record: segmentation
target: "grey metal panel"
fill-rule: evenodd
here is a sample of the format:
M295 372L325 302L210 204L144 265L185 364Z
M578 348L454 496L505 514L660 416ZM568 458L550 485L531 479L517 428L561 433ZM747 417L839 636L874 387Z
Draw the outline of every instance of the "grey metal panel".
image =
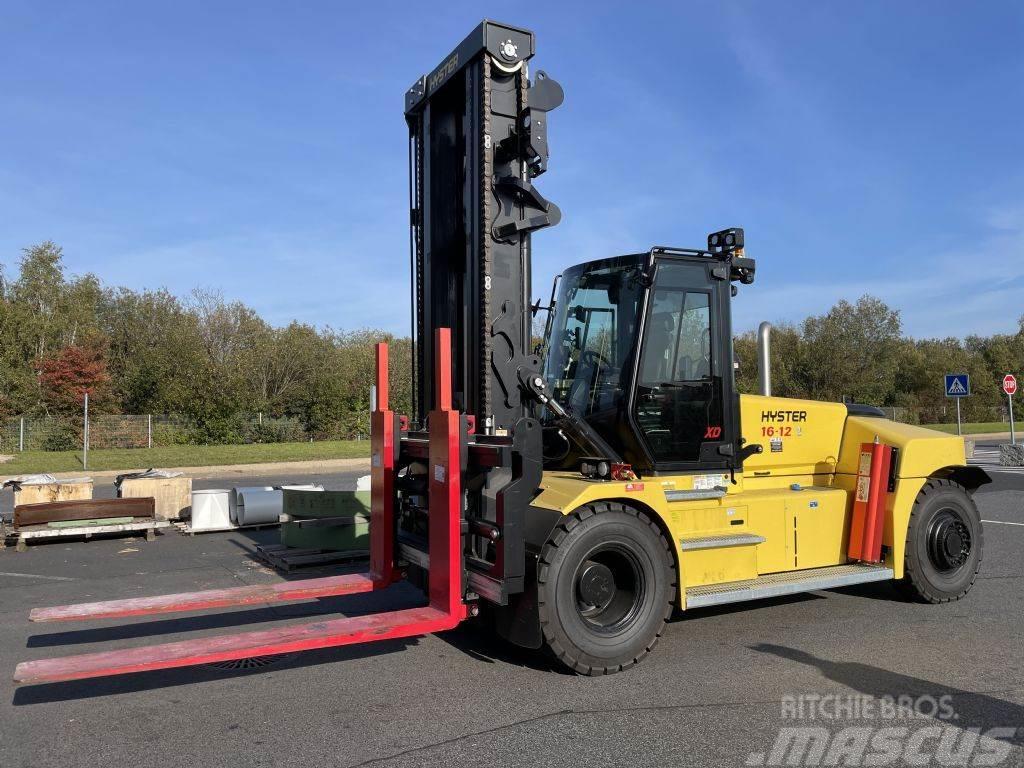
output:
M476 593L492 602L500 604L503 602L504 598L500 582L485 575L470 570L468 578L470 588Z
M683 551L733 547L737 546L756 545L766 541L765 537L753 534L721 535L680 539L680 547Z
M486 575L469 570L468 579L470 588L479 595L493 602L500 603L504 600L501 582ZM406 544L399 543L399 553L401 558L424 569L429 571L429 554Z
M727 492L724 488L718 487L714 489L702 490L669 490L665 491L665 497L668 502L673 502L697 500L707 500L723 498Z
M895 575L891 568L880 566L858 565L840 565L785 573L771 574L750 580L690 588L686 590L686 608L694 608L753 600L892 579Z
M417 549L406 544L399 544L399 554L401 558L424 569L429 569L429 555L421 550Z

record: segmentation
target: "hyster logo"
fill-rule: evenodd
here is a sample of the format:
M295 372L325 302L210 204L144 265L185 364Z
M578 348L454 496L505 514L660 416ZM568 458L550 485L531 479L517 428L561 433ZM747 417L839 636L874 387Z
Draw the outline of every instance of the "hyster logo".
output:
M762 412L761 418L762 422L807 422L807 411L803 410L766 410Z
M428 90L431 92L453 73L458 65L458 53L454 53L452 57L430 76L428 80Z

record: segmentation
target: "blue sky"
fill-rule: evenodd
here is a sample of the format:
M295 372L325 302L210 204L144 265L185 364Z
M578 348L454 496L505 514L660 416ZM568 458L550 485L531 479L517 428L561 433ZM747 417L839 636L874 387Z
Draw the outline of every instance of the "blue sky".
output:
M10 274L23 247L50 238L63 245L71 272L93 272L109 283L187 293L194 287L212 288L251 304L276 325L296 319L337 328L380 327L401 332L408 327L407 173L402 94L417 76L433 68L484 15L531 28L539 37L532 70L543 69L563 84L567 100L550 118L551 164L537 186L563 209L563 223L534 237L535 294L546 296L552 275L573 262L660 245L701 246L709 230L745 226L749 253L759 260L758 280L735 303L737 329L750 328L761 319L794 320L870 291L902 311L906 332L919 337L1012 331L1024 307L1024 8L1013 2L719 2L537 4L341 2L0 2L0 260Z

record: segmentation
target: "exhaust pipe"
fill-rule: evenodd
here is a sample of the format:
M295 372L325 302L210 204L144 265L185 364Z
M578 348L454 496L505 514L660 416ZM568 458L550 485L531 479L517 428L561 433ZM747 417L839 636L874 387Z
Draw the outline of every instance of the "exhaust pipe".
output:
M757 335L758 359L758 377L760 394L764 396L771 396L770 342L770 334L772 326L768 321L760 322Z

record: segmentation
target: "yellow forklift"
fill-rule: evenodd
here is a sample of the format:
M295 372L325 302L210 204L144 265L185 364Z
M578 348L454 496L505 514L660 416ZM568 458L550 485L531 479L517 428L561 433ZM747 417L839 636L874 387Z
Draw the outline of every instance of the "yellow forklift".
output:
M874 407L771 397L768 325L760 331L761 393L741 396L735 388L730 301L755 278L756 264L745 252L743 229L718 230L702 249L662 248L575 265L557 278L548 306L531 305L531 233L557 223L562 213L534 185L548 167L547 115L563 101L562 88L542 71L528 72L536 41L528 30L485 20L429 74L418 79L405 95L409 153L414 395L410 414L396 414L389 405L387 346L378 345L377 402L372 416L370 569L360 573L258 586L36 609L33 621L116 618L369 592L405 579L422 587L426 605L354 618L338 618L233 635L23 663L14 674L20 682L47 682L230 660L444 631L468 619L488 622L498 634L524 647L546 647L566 666L582 674L605 674L629 668L654 648L672 612L891 579L922 600L938 604L963 597L976 579L983 551L982 525L971 494L990 478L966 464L962 439L888 420ZM531 339L534 316L546 310L546 329L539 347Z

